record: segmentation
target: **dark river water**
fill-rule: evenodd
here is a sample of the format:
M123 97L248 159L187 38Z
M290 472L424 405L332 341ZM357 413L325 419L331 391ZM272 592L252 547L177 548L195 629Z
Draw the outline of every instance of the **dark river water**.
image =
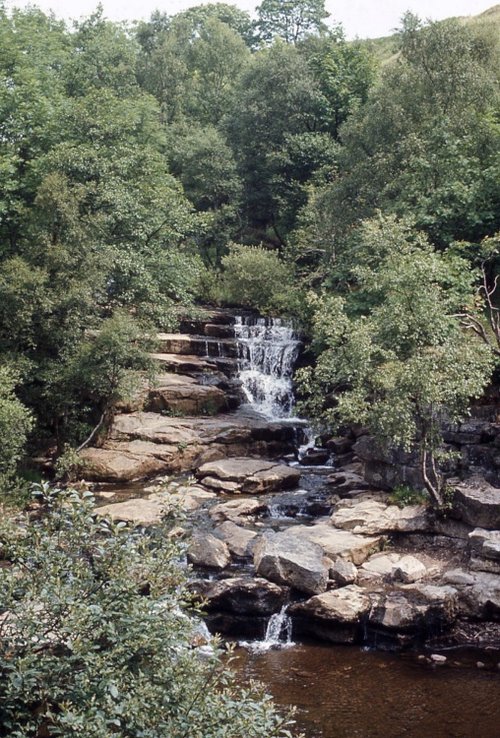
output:
M500 671L492 668L480 669L475 665L479 655L448 652L448 665L432 666L417 660L415 656L365 651L352 647L314 645L296 645L287 649L270 651L259 655L238 650L235 665L245 678L258 678L281 706L295 704L297 725L307 738L500 738ZM498 655L490 657L490 668L499 660Z

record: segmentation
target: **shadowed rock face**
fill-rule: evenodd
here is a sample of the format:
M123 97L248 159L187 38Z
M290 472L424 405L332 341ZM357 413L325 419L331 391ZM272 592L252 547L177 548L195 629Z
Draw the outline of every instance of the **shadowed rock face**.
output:
M500 489L492 486L482 478L474 477L465 484L457 486L454 497L453 510L455 516L470 525L491 530L500 528Z
M269 616L281 608L289 594L287 588L280 586L265 579L257 577L250 579L242 577L236 577L213 582L198 581L191 587L194 591L206 600L206 610L211 611L222 611L237 614Z

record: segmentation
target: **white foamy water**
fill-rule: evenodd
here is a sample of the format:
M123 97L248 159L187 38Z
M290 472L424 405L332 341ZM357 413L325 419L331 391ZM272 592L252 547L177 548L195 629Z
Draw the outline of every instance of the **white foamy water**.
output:
M294 330L287 322L277 318L237 317L234 328L239 350L239 374L248 403L265 416L272 419L291 417L294 404L292 380L294 365L299 352L300 342Z
M286 612L288 606L284 604L279 613L276 613L271 616L268 622L264 639L261 641L240 641L239 645L254 653L264 653L272 649L280 649L293 646L292 635L292 620Z

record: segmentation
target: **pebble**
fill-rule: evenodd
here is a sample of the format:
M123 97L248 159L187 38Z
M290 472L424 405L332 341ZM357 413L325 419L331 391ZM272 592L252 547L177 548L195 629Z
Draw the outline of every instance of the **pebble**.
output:
M433 663L438 664L443 664L447 661L447 657L443 655L439 654L431 654L430 658Z

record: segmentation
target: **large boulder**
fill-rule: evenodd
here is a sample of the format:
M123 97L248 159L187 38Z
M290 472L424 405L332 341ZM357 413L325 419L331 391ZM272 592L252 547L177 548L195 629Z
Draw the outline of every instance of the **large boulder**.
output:
M372 535L396 532L407 532L426 531L429 527L426 507L422 505L414 505L402 507L369 498L358 500L342 500L336 507L331 517L331 521L334 526L357 533Z
M373 603L369 618L369 625L372 630L388 634L404 634L415 636L430 637L452 625L456 618L458 610L457 590L450 586L419 585L417 584L401 588L379 596Z
M147 405L148 410L159 413L168 412L179 415L213 415L228 408L228 401L225 392L218 387L199 383L193 378L172 373L168 373L159 376L156 380L154 388L150 390Z
M453 513L459 519L472 526L491 530L500 528L500 489L493 487L481 477L474 477L467 482L455 488L453 503Z
M166 496L161 494L154 494L147 497L141 498L132 498L123 502L113 503L96 508L96 513L101 516L110 518L114 521L120 521L129 523L133 525L146 527L157 525L161 522L167 502Z
M361 588L355 585L349 585L336 590L332 590L313 597L305 602L293 605L289 610L297 622L297 628L299 633L312 635L336 643L352 643L362 639L362 623L370 611L371 603L369 595Z
M252 555L258 534L228 520L215 528L214 533L217 537L224 541L231 553L241 558L247 557Z
M300 479L300 471L286 465L255 458L236 458L232 457L204 464L195 472L197 476L205 486L221 491L239 493L255 493L272 492L295 487Z
M199 532L195 532L190 541L187 552L188 561L195 565L210 568L219 569L223 569L227 567L231 561L229 549L223 541L208 533Z
M206 611L223 611L243 615L269 616L281 608L287 598L288 589L259 577L251 578L238 577L212 581L196 582L195 591L204 598Z
M334 560L339 556L358 565L362 564L370 554L379 549L383 540L383 536L369 536L359 535L343 530L336 529L327 523L319 522L311 526L301 525L293 527L293 535L297 538L310 542L320 546L324 554Z
M327 586L329 569L329 562L324 557L322 548L316 544L292 533L287 531L279 533L267 532L256 544L254 551L254 563L256 570L259 575L279 584L287 585L307 594L316 594L325 591Z

